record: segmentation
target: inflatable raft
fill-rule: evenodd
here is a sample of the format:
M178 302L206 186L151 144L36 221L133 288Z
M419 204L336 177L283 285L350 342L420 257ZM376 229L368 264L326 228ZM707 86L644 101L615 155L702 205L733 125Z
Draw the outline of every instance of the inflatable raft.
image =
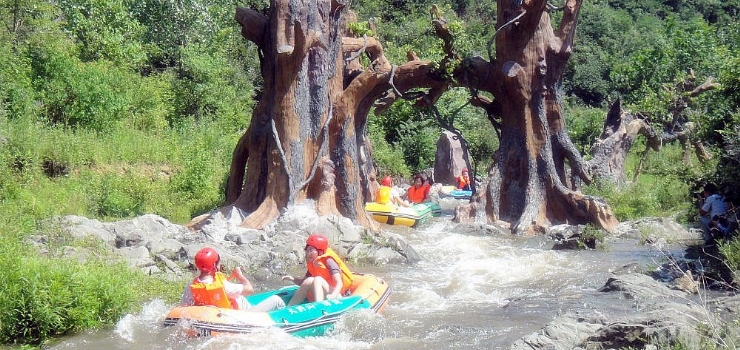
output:
M414 205L411 207L401 207L391 204L382 204L370 202L365 204L365 210L370 213L375 221L391 225L400 225L414 227L428 219L429 217L441 215L441 208L437 203L429 202Z
M170 310L164 321L165 326L181 325L188 337L209 336L227 333L253 333L271 327L280 329L297 336L320 336L332 329L335 322L342 316L353 310L368 309L379 313L387 303L391 292L389 285L381 278L368 274L354 274L355 278L350 288L351 295L337 299L299 304L268 312L254 312L220 308L213 306L180 306ZM273 295L278 295L287 303L299 286L290 286L276 290L252 295L246 298L253 305Z
M455 188L455 186L443 186L440 192L440 197L450 197L456 199L470 199L472 195L472 191L468 190L460 190Z

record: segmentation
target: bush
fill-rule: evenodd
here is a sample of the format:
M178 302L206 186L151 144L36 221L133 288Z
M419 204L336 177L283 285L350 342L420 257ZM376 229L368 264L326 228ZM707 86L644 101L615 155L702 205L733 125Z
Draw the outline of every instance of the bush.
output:
M43 256L23 245L4 236L0 242L0 277L5 285L0 291L0 305L4 305L0 312L0 343L29 343L38 344L51 337L85 329L95 328L116 322L124 313L130 311L141 298L140 289L149 278L123 264L106 262L106 258L97 259L90 253L84 263L70 258Z
M384 136L380 128L371 124L369 136L373 145L373 158L376 163L379 178L388 175L405 177L409 177L411 172L404 160L404 155L401 148L392 145L384 140Z

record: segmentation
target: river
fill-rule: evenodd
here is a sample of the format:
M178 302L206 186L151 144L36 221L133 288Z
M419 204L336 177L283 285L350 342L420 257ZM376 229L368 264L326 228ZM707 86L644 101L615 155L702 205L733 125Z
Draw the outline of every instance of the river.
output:
M298 338L276 331L254 334L183 340L175 327L163 328L162 321L170 306L157 299L145 305L141 313L124 317L113 328L76 335L54 345L50 349L216 349L220 350L263 349L504 349L523 336L541 329L556 317L566 312L602 308L615 313L624 312L632 305L614 293L606 294L597 292L614 269L637 267L647 270L656 268L666 261L665 252L630 239L609 239L604 249L582 251L556 251L541 237L492 236L451 223L448 217L434 219L418 229L386 227L403 235L422 257L422 261L412 265L365 266L356 269L361 272L374 273L386 279L393 289L390 301L381 314L360 312L349 315L340 321L330 336L314 338ZM681 254L681 247L672 247L674 254Z

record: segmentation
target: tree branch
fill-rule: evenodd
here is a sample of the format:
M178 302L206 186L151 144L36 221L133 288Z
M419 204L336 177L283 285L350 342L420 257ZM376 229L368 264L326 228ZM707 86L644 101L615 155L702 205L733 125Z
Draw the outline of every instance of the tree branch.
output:
M583 0L565 0L563 17L556 35L562 42L558 52L562 54L568 54L572 53L579 13L582 5Z
M264 15L254 10L241 7L237 7L234 18L239 24L240 22L242 28L241 33L244 38L254 43L259 47L262 48L264 39L264 35L268 22L268 18Z

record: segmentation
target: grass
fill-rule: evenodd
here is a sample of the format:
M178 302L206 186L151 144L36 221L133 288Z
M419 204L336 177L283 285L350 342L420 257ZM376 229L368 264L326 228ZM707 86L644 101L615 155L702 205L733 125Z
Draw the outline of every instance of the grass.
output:
M595 183L585 188L584 192L593 195L604 197L610 205L618 220L633 220L644 217L677 217L684 222L691 221L696 214L696 210L692 205L692 196L689 184L693 179L704 177L717 163L712 162L701 165L694 156L692 165L688 165L683 162L682 150L678 144L664 145L659 154L651 152L644 164L643 170L636 181L629 181L621 186ZM635 150L643 150L644 146L638 143L633 148L633 152L628 156L625 168L628 179L633 179L640 157Z
M5 138L0 145L0 273L4 286L0 291L0 344L42 344L49 338L115 323L125 313L136 312L143 302L160 297L170 302L176 301L182 290L161 278L148 276L118 260L100 242L76 240L60 229L41 224L48 218L72 214L109 221L129 218L148 213L156 213L173 222L185 223L193 216L223 203L221 191L230 162L230 153L239 135L222 135L220 130L208 124L193 124L153 134L148 134L123 127L102 133L53 127L25 120L8 120L0 117L0 135ZM30 235L43 235L47 244L40 249L30 242Z

